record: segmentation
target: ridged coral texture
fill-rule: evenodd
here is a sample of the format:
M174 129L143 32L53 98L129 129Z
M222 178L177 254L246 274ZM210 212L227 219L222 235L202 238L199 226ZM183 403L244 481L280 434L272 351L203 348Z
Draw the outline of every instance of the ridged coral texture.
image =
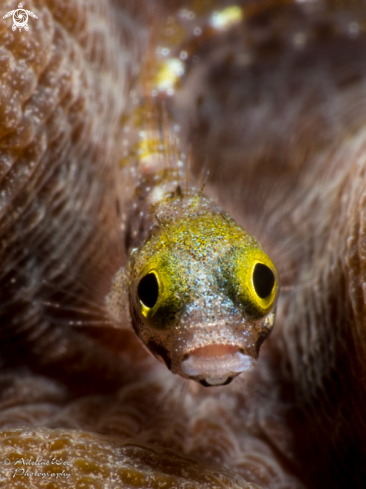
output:
M29 31L12 30L12 16L2 19L6 13L17 8L15 0L4 0L0 9L0 487L97 488L263 488L273 489L366 487L365 373L365 193L366 9L362 1L310 0L241 0L241 19L227 29L214 30L210 24L213 14L233 4L227 1L29 0L22 6L37 15L28 19ZM121 170L128 140L126 109L134 97L144 53L154 53L165 44L173 56L185 60L185 73L167 106L189 141L186 148L193 156L192 172L200 186L209 176L205 191L262 243L278 267L283 287L274 332L262 349L258 365L225 387L206 388L173 375L145 351L127 324L112 328L103 304L114 274L124 262L122 215L133 193Z

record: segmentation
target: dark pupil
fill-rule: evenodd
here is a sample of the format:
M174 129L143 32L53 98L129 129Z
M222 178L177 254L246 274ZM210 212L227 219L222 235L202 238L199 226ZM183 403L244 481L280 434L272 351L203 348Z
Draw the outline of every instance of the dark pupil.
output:
M138 292L138 296L143 305L149 308L153 308L157 301L159 292L159 288L157 279L154 273L149 273L142 278L139 283L137 291Z
M257 263L254 269L253 278L253 282L255 290L258 296L263 299L269 296L274 286L275 282L275 278L273 273L270 268L263 264Z

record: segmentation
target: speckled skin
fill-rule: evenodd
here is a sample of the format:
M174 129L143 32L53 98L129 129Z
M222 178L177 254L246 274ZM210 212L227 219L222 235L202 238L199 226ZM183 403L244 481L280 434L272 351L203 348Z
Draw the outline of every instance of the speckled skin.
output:
M139 198L143 205L135 209L133 215L133 226L139 229L139 233L130 238L132 251L126 270L132 323L136 333L153 354L162 359L172 372L187 377L181 369L182 360L194 349L210 345L232 345L255 361L258 357L259 348L272 329L275 316L275 308L279 292L279 277L274 265L263 251L258 241L237 225L233 219L209 199L192 190L183 192L176 182L175 190L149 208L146 204L154 191L151 176L143 181L150 192L142 192L146 199ZM156 307L143 315L137 292L138 284L142 277L152 271L158 273L162 291ZM257 260L269 264L277 281L263 309L263 301L256 295L252 282L252 271ZM169 173L163 186L169 187ZM159 179L154 185L163 185ZM243 274L242 267L247 271ZM142 182L139 186L141 192Z

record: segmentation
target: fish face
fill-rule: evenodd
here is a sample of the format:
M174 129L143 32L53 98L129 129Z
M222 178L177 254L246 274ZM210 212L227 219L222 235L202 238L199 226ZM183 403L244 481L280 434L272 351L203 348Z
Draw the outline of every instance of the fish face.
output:
M174 373L201 383L206 386L227 384L236 376L250 368L257 360L260 346L271 331L275 320L275 310L280 288L278 273L272 261L262 249L258 241L247 233L228 216L218 211L202 213L192 213L177 219L165 220L163 228L156 226L140 248L135 252L129 265L130 285L130 310L134 329L145 346Z

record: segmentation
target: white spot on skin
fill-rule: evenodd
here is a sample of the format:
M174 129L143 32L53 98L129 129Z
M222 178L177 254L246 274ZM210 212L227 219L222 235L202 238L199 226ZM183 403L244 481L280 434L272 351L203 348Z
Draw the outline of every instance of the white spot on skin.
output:
M163 199L166 192L166 186L164 185L159 185L161 186L156 186L150 194L149 199L149 203L154 204L161 201Z
M169 91L167 90L172 89L178 80L184 73L184 66L181 60L176 58L172 58L165 61L163 66L158 75L157 82L157 86L158 90L163 91Z
M265 327L269 328L273 326L274 322L274 313L270 313L272 314L269 314L267 318L266 318L264 323Z

